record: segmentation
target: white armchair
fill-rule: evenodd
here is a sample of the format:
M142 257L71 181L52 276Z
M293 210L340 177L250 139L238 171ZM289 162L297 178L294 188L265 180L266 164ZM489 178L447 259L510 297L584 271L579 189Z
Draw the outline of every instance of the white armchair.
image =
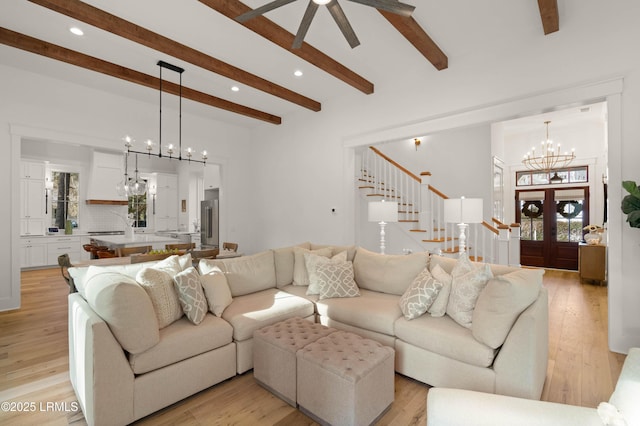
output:
M473 425L510 426L514 425L523 426L560 425L564 426L617 425L625 423L605 423L595 408L590 408L497 395L458 389L433 388L428 391L427 404L427 426L468 426ZM640 348L634 348L629 351L615 389L609 401L618 411L628 426L640 425L640 405L637 400L640 393Z

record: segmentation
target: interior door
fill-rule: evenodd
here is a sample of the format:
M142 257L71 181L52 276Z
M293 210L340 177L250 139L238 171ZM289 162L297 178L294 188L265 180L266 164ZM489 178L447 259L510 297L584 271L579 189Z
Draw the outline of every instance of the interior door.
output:
M588 186L575 188L551 188L539 190L516 191L516 221L521 224L521 265L574 270L578 270L578 244L583 238L583 227L588 224L589 200Z

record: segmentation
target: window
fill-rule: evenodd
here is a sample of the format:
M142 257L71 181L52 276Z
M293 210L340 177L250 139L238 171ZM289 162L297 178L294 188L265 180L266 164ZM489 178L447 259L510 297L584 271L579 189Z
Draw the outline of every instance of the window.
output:
M580 166L561 169L555 169L548 173L547 172L533 171L522 171L516 172L516 186L551 185L550 179L556 172L562 180L561 183L565 184L570 183L584 183L588 182L588 166Z
M128 213L129 217L133 219L133 227L147 227L147 193L140 195L130 195L128 198Z
M60 228L64 228L67 220L71 221L73 227L78 227L79 201L79 173L56 171L52 171L53 188L51 192L52 196L51 221L51 225Z

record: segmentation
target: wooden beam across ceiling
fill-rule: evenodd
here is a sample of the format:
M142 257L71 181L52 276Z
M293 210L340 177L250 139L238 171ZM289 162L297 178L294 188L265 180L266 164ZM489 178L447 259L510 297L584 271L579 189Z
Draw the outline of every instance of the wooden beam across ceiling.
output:
M321 104L316 101L215 58L142 27L78 0L28 0L31 2L119 36L164 53L225 77L304 107L316 112L321 110Z
M84 54L4 28L0 26L0 43L26 51L114 77L154 89L159 90L160 79L156 77ZM182 97L197 102L270 123L275 124L281 124L281 118L252 108L241 105L186 87L182 85ZM181 90L178 84L163 80L163 92L179 95Z
M301 48L297 49L292 48L295 36L264 16L258 16L241 24L277 45L339 79L366 94L374 93L374 85L359 75L307 43L303 43ZM235 19L239 15L253 10L238 0L198 0L202 3L231 19Z
M555 32L559 31L559 16L557 0L538 0L538 4L543 27L545 35Z
M418 23L411 17L405 17L394 13L378 10L411 44L428 60L430 61L437 70L442 70L448 68L448 58L445 54Z

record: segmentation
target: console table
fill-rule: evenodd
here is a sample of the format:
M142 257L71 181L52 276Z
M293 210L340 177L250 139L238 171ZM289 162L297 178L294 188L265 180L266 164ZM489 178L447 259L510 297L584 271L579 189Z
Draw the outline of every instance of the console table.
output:
M579 276L582 283L582 279L597 281L601 284L606 283L606 245L593 245L581 243L579 245Z

